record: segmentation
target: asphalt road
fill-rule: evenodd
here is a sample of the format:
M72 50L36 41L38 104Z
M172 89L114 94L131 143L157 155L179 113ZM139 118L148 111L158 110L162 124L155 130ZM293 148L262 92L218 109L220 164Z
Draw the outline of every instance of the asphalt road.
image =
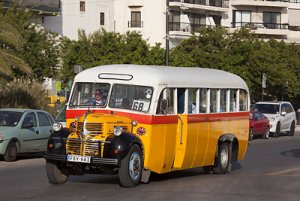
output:
M35 155L29 155L21 157L17 162L9 163L0 160L0 201L16 201L20 200L39 201L91 201L95 200L116 201L120 200L131 201L170 201L197 201L201 200L210 201L242 201L259 201L300 201L300 128L298 127L294 137L284 136L277 138L270 138L269 140L259 139L249 142L249 146L245 160L233 165L233 170L230 174L222 175L208 175L204 174L201 168L181 171L160 175L152 173L149 184L143 184L134 188L121 188L118 184L118 179L117 175L94 175L74 176L70 177L69 182L62 185L52 185L48 183L45 171L45 160Z

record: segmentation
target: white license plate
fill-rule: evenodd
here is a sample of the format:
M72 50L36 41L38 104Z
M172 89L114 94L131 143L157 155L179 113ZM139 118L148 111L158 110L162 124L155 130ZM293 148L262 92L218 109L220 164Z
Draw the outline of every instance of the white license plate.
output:
M67 161L74 162L86 163L90 163L91 161L91 157L89 156L71 155L67 155Z

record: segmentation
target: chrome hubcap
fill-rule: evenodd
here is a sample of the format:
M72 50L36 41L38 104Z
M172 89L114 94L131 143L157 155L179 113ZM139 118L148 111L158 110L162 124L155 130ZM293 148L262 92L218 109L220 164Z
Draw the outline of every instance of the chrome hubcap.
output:
M222 167L226 167L228 162L228 148L226 147L227 148L224 147L221 152L220 157L221 157L220 160Z
M141 159L138 153L134 152L130 157L129 166L129 171L130 177L134 180L138 179L139 175L140 175L141 165Z

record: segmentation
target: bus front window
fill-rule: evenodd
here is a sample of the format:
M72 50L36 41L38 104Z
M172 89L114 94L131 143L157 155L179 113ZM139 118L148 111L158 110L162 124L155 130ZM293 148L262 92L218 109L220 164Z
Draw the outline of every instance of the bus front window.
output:
M72 96L70 100L70 107L74 107L78 106L82 107L86 106L90 107L92 106L99 107L103 107L106 105L107 101L110 84L104 83L83 83L77 82L79 83L76 83L74 88L73 91Z
M150 105L153 93L153 89L152 87L144 86L126 85L120 84L115 84L112 89L109 105L112 108L116 108L132 110L143 112L148 112Z

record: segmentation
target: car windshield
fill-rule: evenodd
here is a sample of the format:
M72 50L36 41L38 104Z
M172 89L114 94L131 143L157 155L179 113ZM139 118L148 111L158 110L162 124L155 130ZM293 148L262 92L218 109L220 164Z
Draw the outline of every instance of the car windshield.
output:
M153 88L148 86L125 85L121 84L115 84L112 89L111 97L110 99L109 106L112 108L118 108L137 111L144 112L148 112L150 105L153 93Z
M66 115L65 117L66 113L66 106L64 106L60 111L56 118L54 119L58 122L66 122Z
M255 104L254 107L256 109L262 113L265 114L277 114L279 111L279 105L275 104Z
M15 127L17 125L21 118L23 113L22 112L10 111L0 111L0 126Z
M108 83L89 83L79 82L75 84L69 104L70 107L105 107L110 86Z

